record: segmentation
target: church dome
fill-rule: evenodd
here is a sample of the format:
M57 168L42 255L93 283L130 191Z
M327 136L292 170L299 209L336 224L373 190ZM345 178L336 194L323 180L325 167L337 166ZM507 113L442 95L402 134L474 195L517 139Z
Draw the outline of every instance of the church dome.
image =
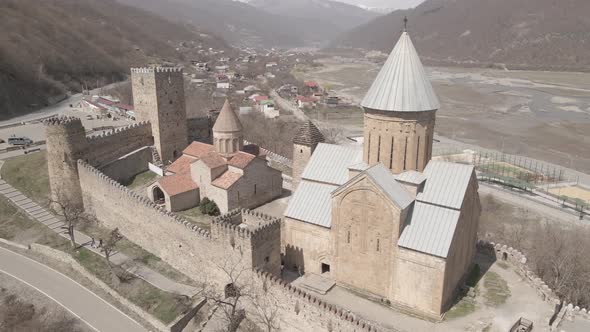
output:
M415 49L408 33L404 31L389 57L360 105L365 108L381 111L404 112L414 112L431 111L439 109L440 105L439 101L425 72L424 68Z
M232 132L237 132L242 131L242 125L237 115L232 109L228 100L226 100L224 105L213 127L213 132L225 132L223 133Z

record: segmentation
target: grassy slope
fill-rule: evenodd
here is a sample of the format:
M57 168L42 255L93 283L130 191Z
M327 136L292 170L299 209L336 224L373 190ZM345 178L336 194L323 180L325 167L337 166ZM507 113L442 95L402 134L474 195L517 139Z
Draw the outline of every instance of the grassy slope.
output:
M46 203L49 196L49 180L47 166L46 151L39 152L8 159L3 166L1 170L2 179L4 179L17 189L30 198L42 205Z

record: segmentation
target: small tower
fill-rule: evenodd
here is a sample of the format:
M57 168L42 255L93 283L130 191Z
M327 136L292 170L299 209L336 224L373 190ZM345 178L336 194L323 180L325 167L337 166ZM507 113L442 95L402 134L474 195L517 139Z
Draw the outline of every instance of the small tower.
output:
M436 111L439 107L439 101L433 89L407 31L404 31L361 104L365 111L364 124L364 161L371 166L380 162L396 174L409 170L423 171L431 158Z
M184 90L184 81L182 69L162 67L163 68L131 68L131 75L134 105L138 120L151 122L154 139L154 144L163 162L167 163L173 161L180 156L182 151L188 144L187 121Z
M77 159L84 159L88 146L85 131L80 119L71 117L64 117L60 118L52 118L45 121L46 131L47 157L51 194L51 200L55 202L67 203L76 208L82 208L83 204L80 184L77 167Z
M237 115L232 109L228 100L226 100L213 127L213 143L216 151L227 158L231 157L234 154L242 150L243 146L243 129L240 121Z
M301 179L302 174L305 168L318 144L324 142L325 138L318 128L309 120L300 127L293 140L294 145L293 158L293 166L292 177L293 175L292 191L295 191Z

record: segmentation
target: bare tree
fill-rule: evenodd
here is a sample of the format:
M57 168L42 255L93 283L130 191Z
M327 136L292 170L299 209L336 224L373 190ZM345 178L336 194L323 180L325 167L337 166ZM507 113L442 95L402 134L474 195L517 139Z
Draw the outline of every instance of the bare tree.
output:
M263 282L262 288L257 292L251 296L252 309L254 322L261 326L263 326L267 332L278 331L280 327L279 324L279 302L269 290L267 284Z
M50 206L52 206L55 213L63 218L65 225L61 227L68 235L70 239L72 248L76 248L75 235L75 227L81 223L89 220L85 217L83 208L77 206L73 204L66 199L61 195L57 195L57 197L63 197L57 200L51 199L49 200Z
M101 250L105 255L105 257L110 267L111 264L110 259L111 255L116 248L116 245L123 237L120 233L118 228L115 228L109 235L109 237L103 243Z

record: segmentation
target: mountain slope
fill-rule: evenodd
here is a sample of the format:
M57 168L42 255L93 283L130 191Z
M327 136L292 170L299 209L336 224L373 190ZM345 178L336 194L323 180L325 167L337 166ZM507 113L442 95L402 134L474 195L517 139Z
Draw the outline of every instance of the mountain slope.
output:
M378 14L368 11L359 7L339 2L326 0L250 0L249 4L273 14L300 20L305 23L307 27L313 27L311 34L306 38L309 40L320 42L334 37L342 32L363 24L378 16ZM317 37L313 40L313 36Z
M222 37L230 43L238 45L285 46L302 46L305 42L300 32L295 28L298 24L297 20L270 14L245 3L229 0L117 0L121 3L150 11L174 21L180 21L187 22L197 27L211 32Z
M212 37L204 38L191 28L169 22L149 13L119 4L111 0L3 0L0 4L0 28L2 32L0 43L0 118L8 118L45 105L50 97L69 91L81 91L83 84L93 88L96 84L106 83L123 79L132 65L144 65L154 59L179 59L181 55L175 49L179 41L194 41L218 47L226 47L223 42Z
M429 0L414 9L394 12L376 19L343 35L333 42L332 46L356 47L389 52L399 36L404 15L408 16L409 22L408 29L422 57L431 64L447 64L484 66L494 64L505 64L510 68L520 68L562 70L589 70L590 62L590 1L584 0Z

